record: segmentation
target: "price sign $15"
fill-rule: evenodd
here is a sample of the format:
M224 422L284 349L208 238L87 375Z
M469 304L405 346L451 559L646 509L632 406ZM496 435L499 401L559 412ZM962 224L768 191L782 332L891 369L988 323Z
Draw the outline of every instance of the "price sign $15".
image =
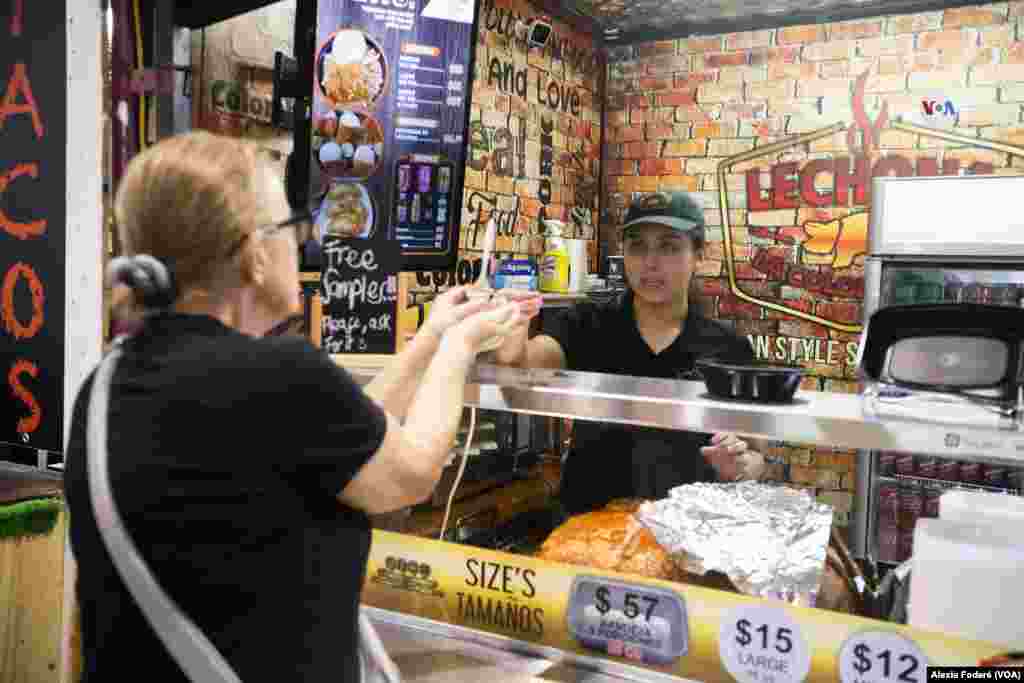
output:
M650 595L625 592L623 600L622 612L628 619L635 619L643 613L645 621L650 621L655 609L659 602L658 598ZM607 586L599 586L595 592L595 607L601 615L605 615L613 608L610 598L611 592Z
M792 629L784 627L771 628L766 623L755 627L749 619L743 618L738 621L736 625L737 634L735 638L737 644L743 647L754 646L764 650L773 649L780 654L787 654L793 650Z

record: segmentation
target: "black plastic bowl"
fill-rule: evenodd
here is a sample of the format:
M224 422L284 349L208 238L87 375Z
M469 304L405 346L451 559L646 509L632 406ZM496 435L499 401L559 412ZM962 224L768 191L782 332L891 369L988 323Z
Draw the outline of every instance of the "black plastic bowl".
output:
M792 401L806 370L801 366L776 364L764 362L736 363L708 359L696 361L695 365L703 378L709 394L716 398L767 403L787 403Z

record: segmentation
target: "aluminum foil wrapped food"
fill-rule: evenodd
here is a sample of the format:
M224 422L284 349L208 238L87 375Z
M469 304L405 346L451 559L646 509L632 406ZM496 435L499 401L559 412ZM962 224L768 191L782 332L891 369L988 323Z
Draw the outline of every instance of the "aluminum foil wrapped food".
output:
M696 484L681 486L671 490L668 498L644 504L635 514L683 570L702 576L713 570L725 574L740 592L748 595L780 599L793 605L813 607L822 581L833 516L833 507L818 502L804 491L754 482L722 484Z

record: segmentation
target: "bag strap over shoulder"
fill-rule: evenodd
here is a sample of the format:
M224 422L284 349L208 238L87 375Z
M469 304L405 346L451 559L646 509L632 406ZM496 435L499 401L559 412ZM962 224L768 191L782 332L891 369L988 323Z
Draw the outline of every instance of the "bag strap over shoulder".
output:
M121 345L116 345L96 370L88 404L87 460L90 496L97 525L114 564L126 586L161 641L191 681L206 683L242 683L217 649L161 588L128 535L114 501L109 477L108 456L108 408L110 388L115 367L122 354Z

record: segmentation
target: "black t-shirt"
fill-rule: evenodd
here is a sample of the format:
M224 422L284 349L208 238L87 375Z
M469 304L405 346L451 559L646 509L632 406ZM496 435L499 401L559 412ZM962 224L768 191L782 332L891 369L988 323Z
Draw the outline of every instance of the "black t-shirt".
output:
M112 385L108 432L109 469L114 498L129 533L162 588L210 639L243 681L357 681L357 624L359 599L370 543L369 520L364 513L343 505L335 498L379 447L386 428L386 416L330 358L299 338L252 339L207 316L172 315L155 316L138 336L128 341ZM86 457L86 419L91 377L75 401L65 477L73 550L78 562L77 594L82 617L84 683L142 678L148 682L187 680L150 627L120 579L98 531L89 496Z
M700 448L708 444L711 435L707 434L576 420L574 424L572 447L565 464L560 499L568 514L576 514L601 507L611 500L624 497L663 498L671 488L688 483L714 480L715 472L700 453ZM557 340L566 355L567 370L670 379L692 378L696 359L714 357L735 362L748 362L754 358L750 344L724 326L691 311L678 338L660 353L654 353L643 338L636 324L631 294L627 293L610 304L580 303L565 313L544 320L541 332Z

